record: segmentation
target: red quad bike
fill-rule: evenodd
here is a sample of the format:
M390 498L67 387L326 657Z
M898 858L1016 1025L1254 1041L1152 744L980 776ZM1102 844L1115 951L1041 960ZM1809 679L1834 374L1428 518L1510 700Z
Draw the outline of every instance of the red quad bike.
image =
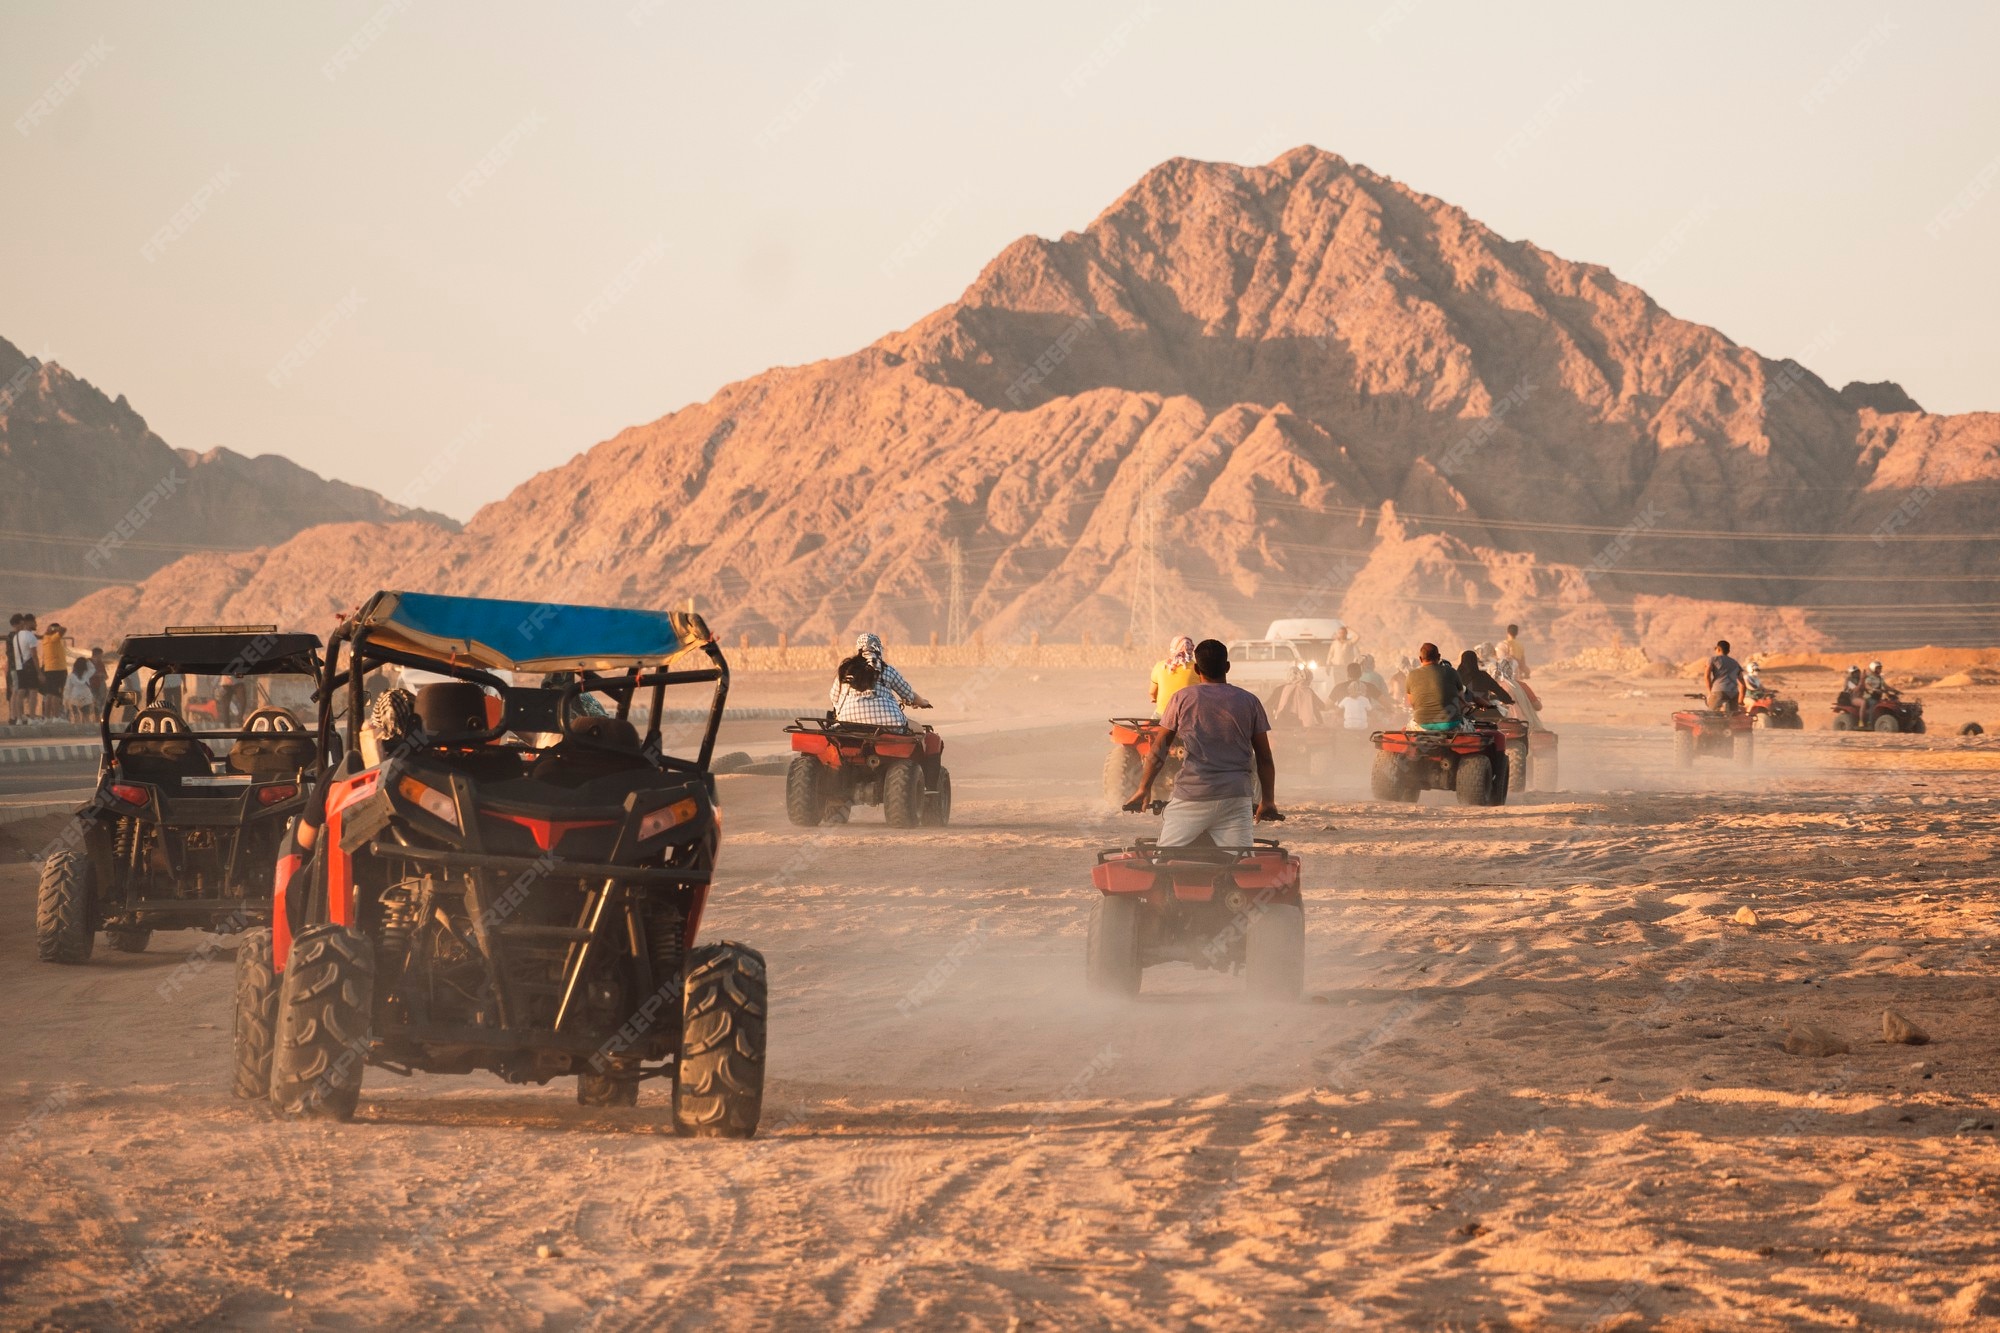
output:
M1157 718L1125 717L1110 719L1111 747L1106 759L1103 776L1104 796L1113 807L1122 807L1139 785L1145 763L1156 747L1163 728ZM1169 795L1182 761L1182 754L1178 745L1164 754L1154 788L1163 795Z
M1492 725L1502 733L1506 755L1508 792L1547 791L1558 790L1558 734L1545 728L1531 729L1526 720L1507 711L1506 704L1474 710L1475 721Z
M886 822L893 827L942 826L949 824L952 802L951 776L942 763L943 740L929 725L914 731L856 723L836 722L830 714L820 719L799 719L786 728L795 755L787 772L786 813L792 824L809 828L827 822L845 822L851 805L882 805Z
M194 928L227 935L269 920L271 878L288 822L305 805L316 743L295 714L274 702L251 710L238 727L195 727L162 697L161 686L169 674L218 676L270 697L308 697L320 666L317 636L277 632L275 626L214 626L125 638L100 717L101 758L95 793L48 852L42 867L37 902L36 945L40 961L75 965L89 961L98 930L118 952L143 952L155 930ZM142 671L150 672L142 708L114 731L114 717L141 698L135 689L122 688Z
M330 638L320 693L325 816L304 866L296 853L280 861L273 932L248 935L236 958L235 1094L269 1099L281 1117L347 1120L355 1113L365 1068L455 1075L487 1070L514 1084L573 1076L585 1106L634 1106L642 1079L671 1078L673 1131L686 1136L750 1138L759 1122L764 1084L767 980L763 956L738 942L696 943L720 844L715 781L709 766L728 691L728 663L697 615L503 601L387 591L377 593ZM415 694L416 729L386 744L361 727L367 674L388 665L444 675ZM666 753L660 732L668 686L711 686L709 712L693 758ZM516 686L497 673L575 673L560 687ZM630 719L641 690L650 704L644 738Z
M1750 702L1747 711L1754 726L1766 729L1803 729L1804 725L1797 701L1780 698L1776 691L1766 688L1750 690Z
M1508 734L1491 722L1453 731L1430 731L1417 728L1376 732L1370 736L1377 750L1371 773L1371 791L1376 800L1416 803L1424 789L1454 791L1459 805L1484 806L1504 804L1509 788Z
M1250 996L1275 1001L1296 1001L1304 987L1304 924L1299 858L1276 841L1258 839L1250 849L1218 849L1204 838L1200 845L1166 848L1147 838L1129 848L1100 851L1091 877L1100 894L1093 904L1087 935L1086 980L1093 992L1126 997L1139 995L1144 968L1178 960L1206 970L1243 973Z
M1872 720L1865 729L1883 733L1907 732L1913 734L1923 734L1926 730L1921 700L1904 700L1895 690L1888 690L1874 703ZM1842 692L1833 703L1832 729L1839 731L1862 729L1862 704L1848 692Z
M1697 756L1732 758L1747 768L1754 762L1754 723L1750 714L1742 711L1703 708L1677 710L1673 715L1674 737L1674 763L1681 768L1691 768ZM1705 701L1705 695L1687 694L1687 698Z

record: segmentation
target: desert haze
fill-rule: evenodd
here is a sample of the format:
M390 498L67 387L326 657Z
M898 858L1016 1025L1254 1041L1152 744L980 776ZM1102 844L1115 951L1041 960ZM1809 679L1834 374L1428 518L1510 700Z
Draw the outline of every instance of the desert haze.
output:
M1510 618L1532 622L1546 651L1620 642L1679 660L1702 650L1722 626L1740 643L1791 651L1991 642L1996 549L1986 530L2000 470L2000 415L1932 416L1891 383L1829 387L1805 365L1770 359L1670 313L1616 274L1498 236L1460 209L1330 153L1302 147L1258 168L1174 159L1150 172L1082 232L1009 245L953 304L846 357L767 372L614 438L524 483L455 532L419 521L320 525L262 551L189 555L133 586L105 587L60 614L90 637L178 621L271 621L317 628L378 586L714 608L729 638L824 640L863 624L904 640L947 628L949 546L963 559L967 621L993 639L1119 637L1131 627L1139 571L1150 559L1158 598L1210 632L1255 631L1280 614L1340 614L1374 641L1478 641Z

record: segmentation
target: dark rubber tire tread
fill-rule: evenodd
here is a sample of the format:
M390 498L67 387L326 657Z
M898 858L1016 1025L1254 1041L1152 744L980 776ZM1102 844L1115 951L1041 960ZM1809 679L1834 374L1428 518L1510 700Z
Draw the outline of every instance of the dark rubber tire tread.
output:
M1136 746L1114 744L1107 755L1103 771L1103 791L1107 803L1114 808L1121 808L1137 788L1143 773L1144 765Z
M1136 899L1123 895L1100 894L1091 907L1086 946L1086 983L1089 989L1099 994L1130 998L1139 995L1143 971L1139 936L1142 906Z
M85 855L67 850L51 854L42 867L37 896L37 956L40 961L75 966L90 961L94 943L94 932L90 929L88 863Z
M235 959L235 986L232 1046L233 1094L240 1099L261 1101L269 1098L279 989L272 958L273 937L270 929L256 929L245 932L239 939Z
M1466 756L1460 761L1453 779L1457 803L1464 806L1483 806L1492 804L1495 791L1494 764L1485 753Z
M153 932L148 928L122 928L105 931L107 942L114 951L135 954L146 952Z
M760 952L740 943L725 941L692 950L684 991L684 1037L675 1072L672 1110L675 1132L682 1137L748 1138L754 1135L761 1115L765 1077L768 996L766 963Z
M797 755L791 760L786 779L786 811L789 822L800 827L815 827L821 823L824 815L824 802L822 790L822 763L811 755Z
M891 763L883 777L882 800L885 820L891 827L906 828L917 827L921 821L924 798L922 766L911 760L896 760Z
M296 938L280 984L272 1072L271 1101L278 1114L291 1119L350 1120L355 1112L364 1075L373 1000L375 965L372 944L356 930L336 924L310 927Z

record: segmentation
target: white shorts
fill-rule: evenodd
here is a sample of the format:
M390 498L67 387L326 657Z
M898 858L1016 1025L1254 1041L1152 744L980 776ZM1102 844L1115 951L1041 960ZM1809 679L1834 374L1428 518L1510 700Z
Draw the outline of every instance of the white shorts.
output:
M1201 834L1206 831L1219 848L1250 848L1254 842L1254 805L1248 797L1209 800L1171 799L1165 808L1158 842L1159 846L1188 846Z

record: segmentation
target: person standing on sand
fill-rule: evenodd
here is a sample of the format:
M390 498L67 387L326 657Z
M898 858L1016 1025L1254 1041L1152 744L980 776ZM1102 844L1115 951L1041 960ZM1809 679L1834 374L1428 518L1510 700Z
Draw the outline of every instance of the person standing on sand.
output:
M1163 757L1178 743L1184 747L1183 764L1166 807L1158 842L1159 846L1189 846L1205 832L1219 848L1248 848L1254 845L1254 823L1283 820L1274 803L1275 765L1269 741L1269 720L1257 695L1226 682L1230 665L1226 645L1211 638L1194 647L1192 660L1198 682L1176 692L1161 719L1162 733L1150 751L1137 790L1123 808L1132 813L1146 810Z
M13 678L14 692L10 700L10 722L21 723L40 716L41 700L39 658L39 635L36 631L35 616L24 612L13 626L9 641L9 670Z
M1730 655L1730 643L1726 640L1718 640L1705 672L1705 685L1708 707L1713 710L1733 712L1739 710L1743 703L1744 673L1739 662Z

